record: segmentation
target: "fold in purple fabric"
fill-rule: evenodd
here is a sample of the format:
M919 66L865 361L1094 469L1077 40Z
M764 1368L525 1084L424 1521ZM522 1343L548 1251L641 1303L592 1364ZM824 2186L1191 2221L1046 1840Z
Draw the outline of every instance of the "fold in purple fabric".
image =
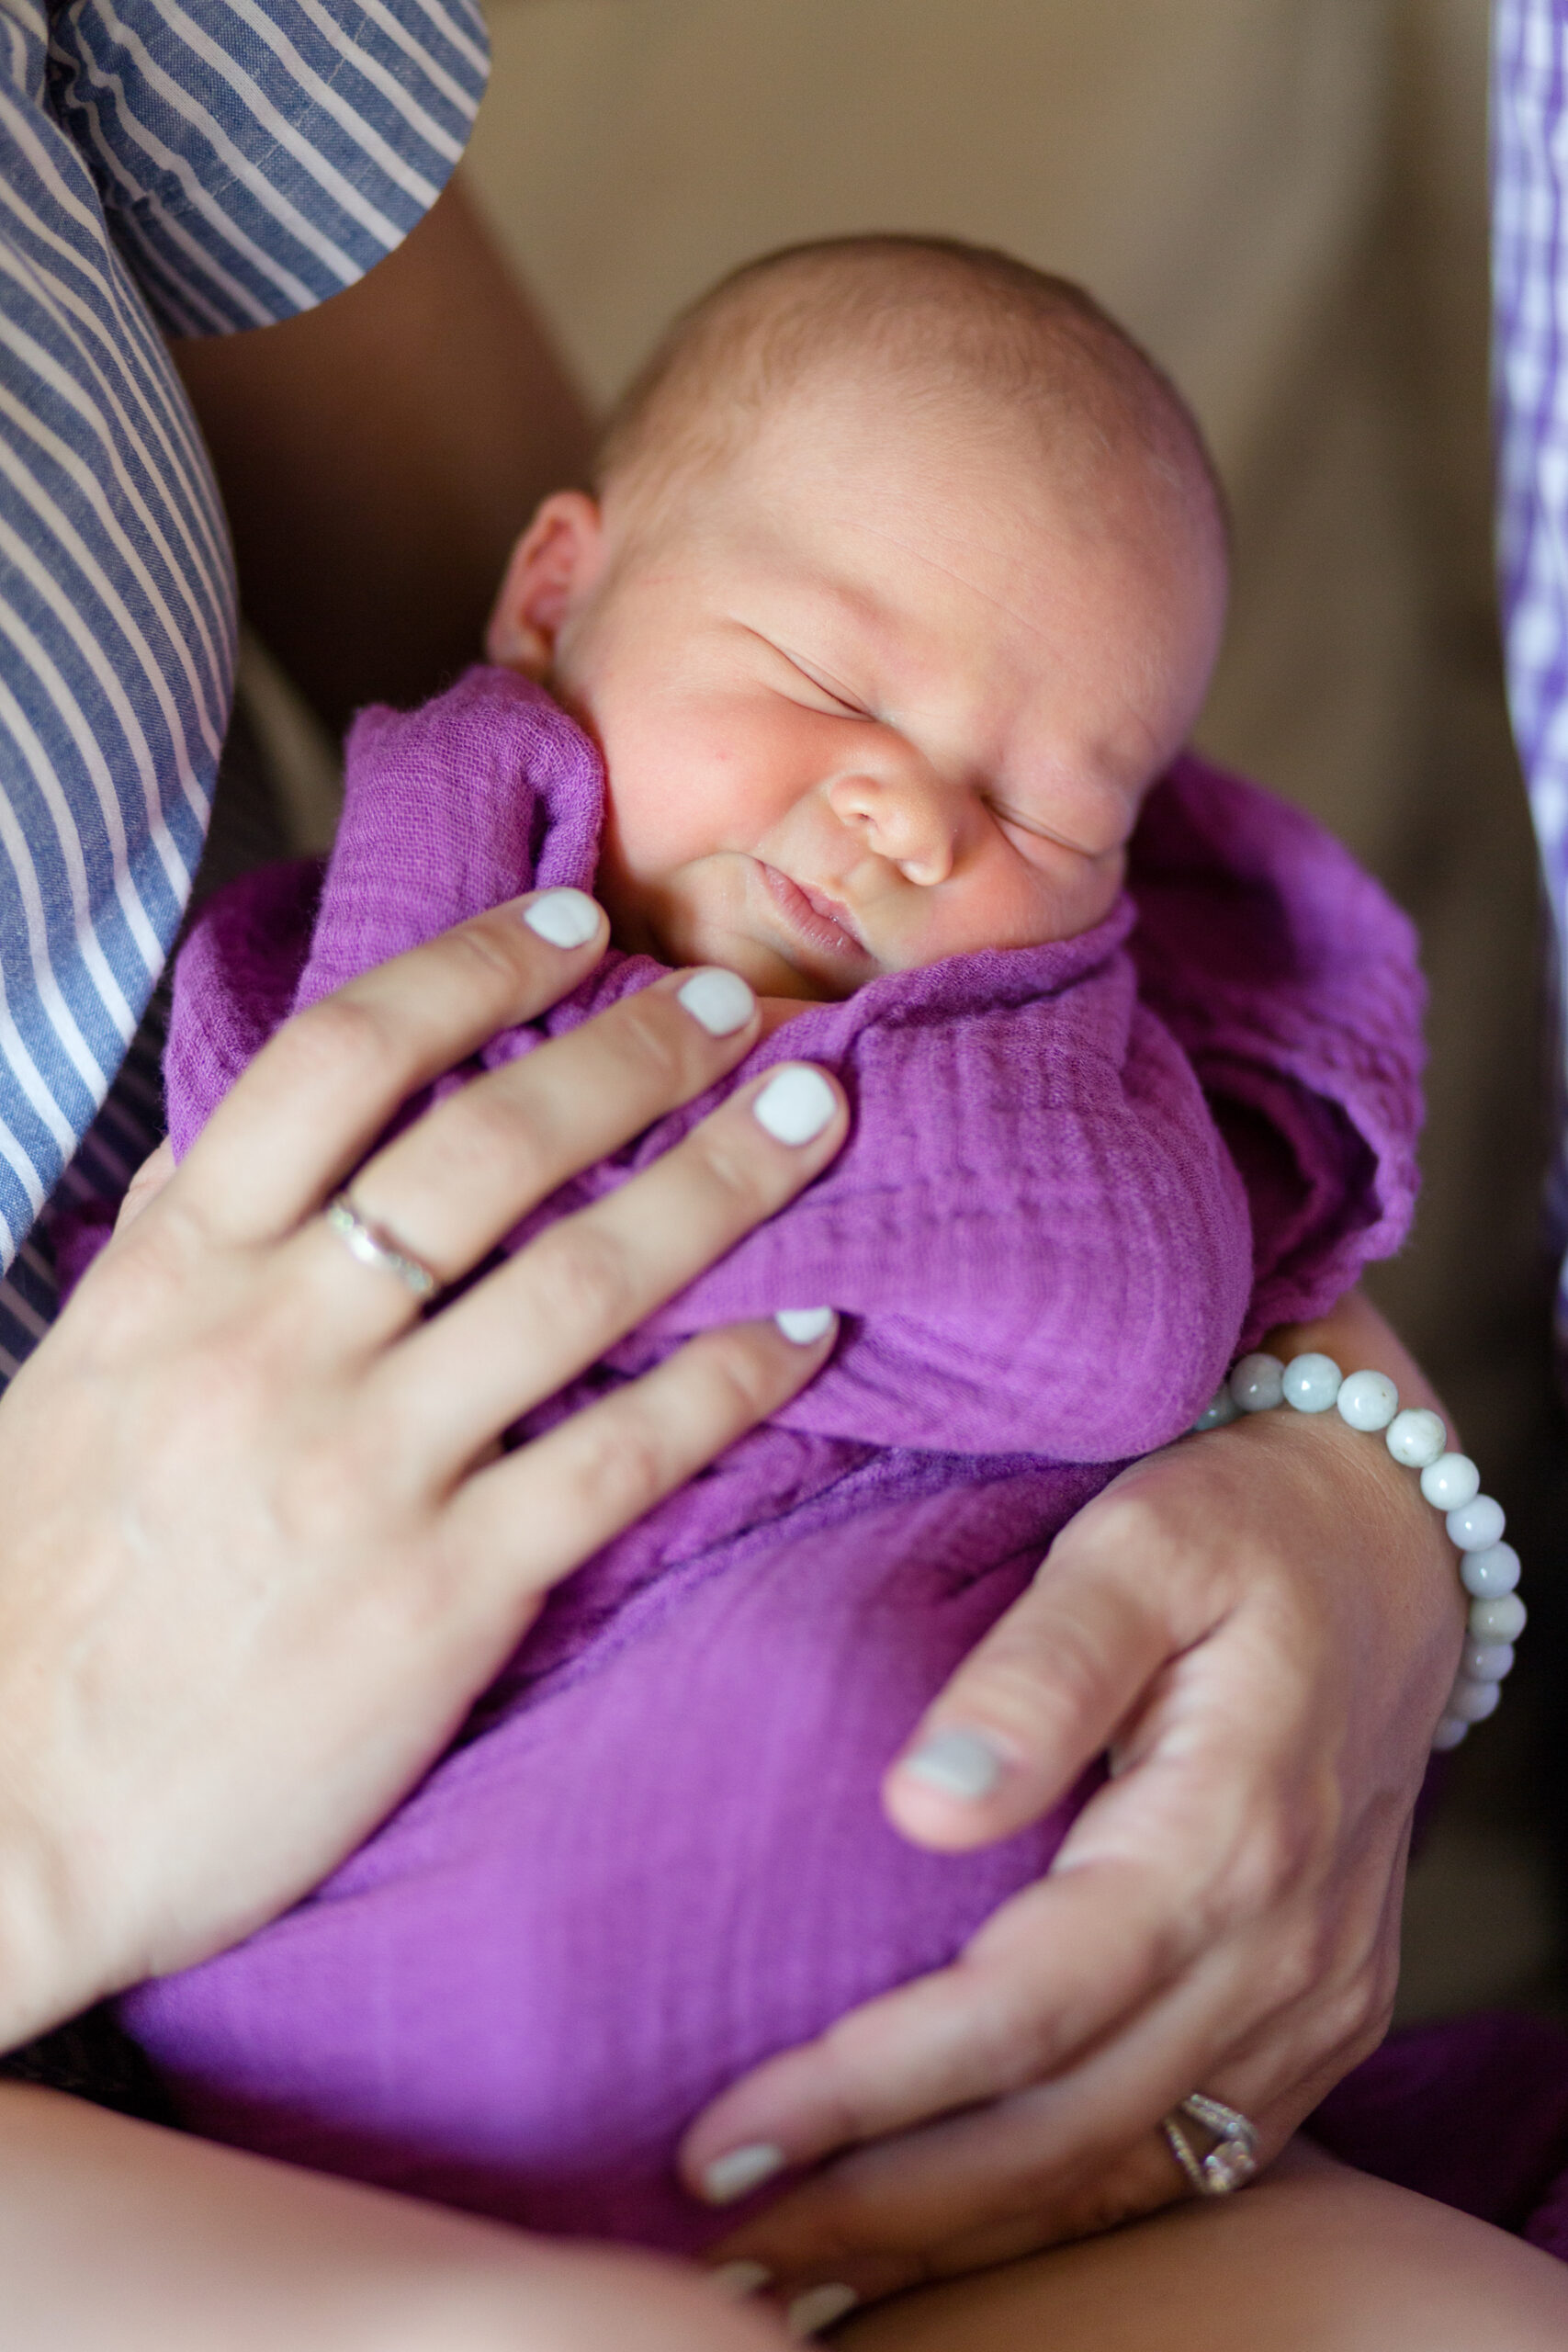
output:
M1408 926L1342 851L1304 818L1190 758L1155 789L1139 832L1129 896L1085 937L881 978L844 1003L811 1007L755 1051L728 1086L784 1058L818 1058L841 1074L855 1113L852 1138L832 1169L519 1434L654 1362L695 1329L784 1306L832 1303L846 1317L835 1359L799 1400L588 1564L556 1595L446 1756L388 1824L303 1905L230 1954L130 1996L122 2009L197 2128L223 2138L537 2226L696 2248L722 2226L681 2194L671 2161L682 2125L728 2080L875 1993L950 1960L1001 1900L1044 1871L1095 1776L1043 1824L984 1855L933 1857L902 1844L880 1816L878 1778L928 1698L1033 1571L1051 1536L1122 1462L1185 1429L1236 1350L1280 1318L1318 1312L1405 1231L1414 1201L1420 991ZM419 713L367 712L350 738L345 815L331 865L254 876L215 901L179 961L167 1070L171 1133L182 1151L277 1022L358 971L536 883L592 886L604 787L594 747L545 695L505 673L479 670ZM660 974L649 959L615 955L543 1022L502 1035L446 1086L523 1054ZM695 1123L722 1088L564 1187L511 1241L624 1182Z

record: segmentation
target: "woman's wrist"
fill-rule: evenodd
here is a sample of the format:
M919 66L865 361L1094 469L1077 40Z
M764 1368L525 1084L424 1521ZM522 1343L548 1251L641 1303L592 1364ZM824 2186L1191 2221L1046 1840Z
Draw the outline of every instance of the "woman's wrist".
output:
M1393 1332L1359 1293L1352 1293L1315 1322L1278 1327L1268 1334L1261 1349L1244 1357L1195 1426L1196 1432L1271 1427L1279 1443L1294 1450L1303 1423L1323 1453L1322 1473L1365 1482L1368 1508L1390 1510L1389 1535L1427 1603L1436 1602L1445 1622L1463 1611L1467 1638L1432 1745L1450 1749L1495 1708L1524 1613L1512 1589L1518 1577L1517 1555L1501 1541L1502 1508L1479 1492L1480 1472L1461 1452L1440 1398ZM1394 1510L1414 1540L1406 1544L1395 1532Z
M1458 1433L1450 1414L1424 1372L1363 1292L1359 1288L1347 1293L1325 1315L1314 1319L1276 1327L1258 1342L1258 1348L1289 1363L1296 1354L1323 1352L1343 1366L1382 1372L1395 1383L1402 1405L1437 1411L1445 1420L1451 1442L1458 1443Z

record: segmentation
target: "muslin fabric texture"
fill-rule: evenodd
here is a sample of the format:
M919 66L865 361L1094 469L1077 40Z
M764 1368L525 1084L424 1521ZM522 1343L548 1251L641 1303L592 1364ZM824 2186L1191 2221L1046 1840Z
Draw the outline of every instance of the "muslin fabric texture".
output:
M1094 1775L1044 1822L984 1854L938 1858L902 1842L881 1818L877 1781L928 1697L1033 1572L1051 1536L1125 1459L1183 1430L1236 1350L1278 1318L1322 1309L1405 1229L1414 1199L1420 995L1408 926L1343 851L1306 819L1195 760L1181 760L1151 797L1127 897L1082 938L882 978L843 1003L812 1006L752 1053L729 1085L783 1058L818 1058L841 1075L855 1111L852 1137L832 1169L524 1431L713 1323L826 1300L847 1318L836 1357L800 1398L570 1579L421 1789L317 1894L233 1952L130 1996L120 2009L192 2125L215 2136L531 2224L696 2248L721 2224L680 2192L671 2161L682 2125L724 2082L875 1992L948 1960L1005 1896L1043 1871ZM167 1069L171 1130L181 1150L277 1020L371 963L531 884L592 885L604 785L594 746L537 687L480 669L420 713L368 712L350 740L345 814L330 866L275 869L216 899L179 962ZM572 999L479 1057L502 1062L660 974L657 963L614 953ZM512 1238L619 1183L703 1114L705 1098L571 1183Z

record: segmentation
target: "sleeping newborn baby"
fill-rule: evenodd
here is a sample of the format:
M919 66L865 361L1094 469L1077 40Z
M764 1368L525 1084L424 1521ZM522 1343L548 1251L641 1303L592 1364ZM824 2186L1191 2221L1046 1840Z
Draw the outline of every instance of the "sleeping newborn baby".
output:
M592 888L611 912L615 947L576 997L486 1049L493 1065L680 963L728 968L769 1000L775 1024L729 1084L800 1056L840 1073L855 1114L850 1144L810 1191L703 1277L581 1384L592 1394L718 1321L830 1305L844 1317L836 1354L807 1392L564 1586L424 1784L313 1896L232 1952L127 1996L121 2013L200 2132L529 2224L695 2249L728 2223L682 2191L672 2160L682 2128L724 2083L882 1989L948 1962L1005 1896L1045 1870L1087 1787L1035 1828L987 1851L943 1857L905 1844L879 1811L878 1780L946 1674L1021 1589L1057 1528L1127 1460L1186 1430L1237 1351L1276 1321L1321 1311L1403 1233L1412 1201L1418 997L1407 927L1344 854L1304 820L1179 752L1203 697L1221 629L1227 569L1220 502L1197 429L1169 384L1085 294L1002 256L934 242L874 237L787 253L739 273L677 324L613 423L594 492L547 499L511 561L481 668L420 712L367 712L350 737L344 825L330 865L254 876L216 901L182 956L167 1070L171 1130L181 1149L276 1023L366 966L535 884ZM598 1196L690 1128L710 1097L562 1190L542 1217Z

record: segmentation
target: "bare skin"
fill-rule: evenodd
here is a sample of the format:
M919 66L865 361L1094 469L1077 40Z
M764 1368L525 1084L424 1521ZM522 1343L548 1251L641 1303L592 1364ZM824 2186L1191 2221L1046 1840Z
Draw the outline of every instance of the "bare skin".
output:
M1169 2352L1170 2345L1219 2339L1237 2352L1556 2352L1568 2338L1568 2273L1550 2256L1446 2207L1348 2170L1306 2143L1298 2141L1260 2184L1224 2204L1183 2204L1143 2223L898 2301L845 2324L831 2339L846 2352Z
M6 2280L6 2340L12 2352L766 2352L782 2338L762 2314L726 2306L695 2274L672 2263L599 2247L557 2246L487 2222L236 2154L15 2085L0 2085L0 2273Z

